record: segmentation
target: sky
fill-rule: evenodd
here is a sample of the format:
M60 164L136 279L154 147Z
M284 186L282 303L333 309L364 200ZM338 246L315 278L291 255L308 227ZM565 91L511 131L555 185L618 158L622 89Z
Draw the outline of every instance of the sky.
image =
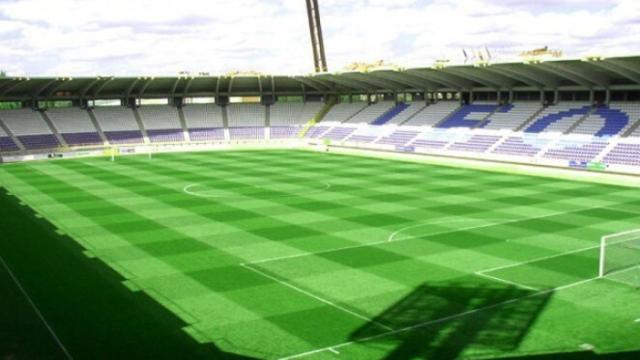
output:
M181 71L223 74L233 71L255 71L272 74L306 74L312 72L313 66L305 0L0 0L0 68L15 76L176 75ZM329 71L339 71L352 62L368 62L380 60L403 67L431 66L436 59L450 59L454 64L465 61L462 51L488 48L497 62L513 59L522 51L544 46L564 51L565 57L576 58L592 55L608 56L640 54L640 0L334 0L319 0Z

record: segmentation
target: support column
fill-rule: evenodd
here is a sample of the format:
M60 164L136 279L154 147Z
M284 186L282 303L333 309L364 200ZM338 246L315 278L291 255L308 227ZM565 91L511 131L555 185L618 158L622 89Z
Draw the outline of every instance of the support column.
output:
M608 87L605 91L605 104L608 106L610 104L611 100L611 91Z

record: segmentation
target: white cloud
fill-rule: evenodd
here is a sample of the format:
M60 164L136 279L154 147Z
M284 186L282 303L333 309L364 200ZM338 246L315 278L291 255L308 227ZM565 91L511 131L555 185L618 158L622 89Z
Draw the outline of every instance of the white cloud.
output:
M164 0L109 0L108 6L97 0L0 0L0 68L38 75L93 75L174 74L182 70L222 73L235 69L254 70L273 73L303 73L311 71L312 66L305 3L299 0L183 0L179 2ZM426 66L442 56L462 61L462 48L489 48L504 57L512 56L523 50L545 45L564 50L568 56L577 57L593 52L605 55L640 53L640 40L635 35L640 31L640 1L634 0L594 1L590 0L541 1L508 0L500 2L485 0L399 0L392 2L377 0L322 0L321 10L329 67L335 71L354 61L369 61L382 59L405 66Z

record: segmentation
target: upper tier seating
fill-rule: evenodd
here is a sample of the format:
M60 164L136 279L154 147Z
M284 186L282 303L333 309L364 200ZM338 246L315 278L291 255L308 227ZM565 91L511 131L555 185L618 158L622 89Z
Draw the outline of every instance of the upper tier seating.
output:
M382 102L375 103L368 106L351 118L345 121L347 123L354 123L352 124L361 123L370 123L377 119L395 106L394 102L388 101L380 101Z
M407 109L409 105L402 103L398 103L390 108L382 114L380 115L371 122L372 125L383 125L388 123L394 118L399 115Z
M19 140L27 149L36 149L55 148L61 145L55 137L39 112L28 109L20 109L18 110L6 110L0 111L0 119L7 127Z
M461 106L458 101L441 101L435 104L431 104L416 114L409 120L402 125L413 126L433 126L440 122Z
M182 129L177 109L175 107L167 105L152 105L150 106L142 106L137 109L145 129L148 130L173 129Z
M610 136L621 135L633 123L631 120L633 116L637 116L640 112L640 108L630 105L624 105L624 110L614 104L611 107L603 106L598 107L594 113L590 115L571 132L577 134L584 134L596 136Z
M116 106L110 106L108 107L97 107L93 109L94 114L108 141L113 144L136 143L141 143L144 141L142 135L141 130L136 120L132 109L126 107Z
M508 111L498 111L491 115L484 124L480 126L481 128L495 130L515 130L519 127L541 109L542 105L537 102L519 102L513 104L512 108Z
M583 103L573 103L569 102L550 106L543 110L524 131L528 133L554 132L559 133L563 133L570 129L574 124L591 111L591 106Z
M623 112L628 115L629 119L629 124L619 132L620 135L624 134L630 128L640 120L640 102L631 102L627 103L619 102L612 102L609 107L612 109L616 109Z
M223 108L215 104L193 104L182 107L183 112L191 141L200 141L221 140L225 139L224 131Z
M322 102L308 102L304 103L276 103L270 106L270 126L288 126L303 125L309 123L320 111L324 105Z
M501 107L495 104L473 104L462 106L447 119L436 127L441 128L457 128L455 127L474 128L483 125L483 120L488 117L492 113L498 111ZM507 109L509 106L505 106Z
M264 138L264 133L266 110L265 106L258 104L230 104L227 106L229 126L229 131L231 139L260 139Z
M55 127L64 139L67 144L72 145L101 145L103 142L94 125L87 111L76 107L68 108L53 108L46 111L49 118Z
M328 111L323 120L323 122L344 122L348 119L352 117L357 113L364 109L368 105L362 101L357 103L339 103L335 105Z
M276 103L270 106L270 138L274 139L293 138L297 137L303 126L313 120L320 111L324 105L322 102L308 102L304 103Z
M417 113L423 110L426 106L425 101L418 101L414 102L407 103L408 107L388 121L387 124L402 124Z
M171 142L179 142L184 141L184 136L177 109L175 107L167 105L154 105L150 106L142 106L137 109L150 141L154 143Z

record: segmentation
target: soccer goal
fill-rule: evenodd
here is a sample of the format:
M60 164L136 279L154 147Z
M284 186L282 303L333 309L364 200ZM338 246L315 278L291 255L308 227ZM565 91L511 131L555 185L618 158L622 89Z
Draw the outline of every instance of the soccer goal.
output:
M599 276L602 277L624 273L628 273L627 277L638 278L640 273L640 229L627 231L608 235L601 237L600 249Z

